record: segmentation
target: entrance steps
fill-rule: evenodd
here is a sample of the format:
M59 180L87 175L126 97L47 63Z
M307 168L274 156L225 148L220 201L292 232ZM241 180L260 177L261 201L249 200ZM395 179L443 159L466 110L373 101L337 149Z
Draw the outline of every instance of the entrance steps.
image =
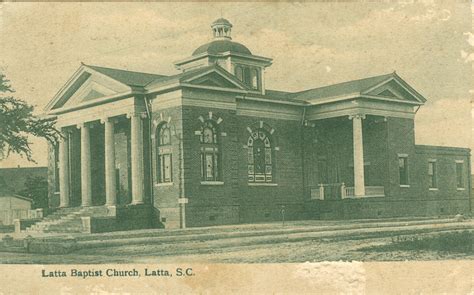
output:
M83 232L82 217L91 216L97 217L98 216L107 216L107 208L104 206L99 206L97 207L83 207L61 208L26 229L25 232L34 233L79 233Z

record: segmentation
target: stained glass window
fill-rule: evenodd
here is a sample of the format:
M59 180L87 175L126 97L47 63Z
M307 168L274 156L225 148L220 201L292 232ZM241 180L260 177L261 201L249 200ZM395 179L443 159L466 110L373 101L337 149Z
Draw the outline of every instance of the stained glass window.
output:
M267 132L263 129L259 129L252 132L248 140L247 145L248 149L247 153L248 165L248 182L264 182L269 183L273 182L273 150L272 146L271 141Z
M171 142L172 144L171 136L171 132L168 123L164 123L158 126L156 134L157 143L157 148L156 173L157 177L156 179L158 183L167 183L172 182L172 155Z
M201 144L201 181L216 181L220 180L220 152L219 147L217 130L215 122L211 120L207 120L209 121L204 122L201 129L201 136L200 140Z

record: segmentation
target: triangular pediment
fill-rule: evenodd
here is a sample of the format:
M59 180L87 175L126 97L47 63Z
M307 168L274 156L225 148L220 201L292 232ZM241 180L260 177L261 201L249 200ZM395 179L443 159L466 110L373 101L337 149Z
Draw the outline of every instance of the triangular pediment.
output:
M237 86L226 78L216 72L212 72L204 76L198 78L192 81L191 84L198 85L213 86L217 87L230 88L238 88Z
M208 71L186 79L185 83L198 86L205 86L222 88L243 90L245 87L240 81L236 79L236 77L227 72L223 69L216 67Z
M129 86L124 84L83 65L71 78L50 103L46 108L52 110L62 108L67 108L72 107L95 100L121 93L122 93L132 90Z
M383 98L394 99L404 101L420 102L424 102L426 100L411 87L407 83L395 76L391 78L367 89L361 92L361 94L366 95L375 96Z

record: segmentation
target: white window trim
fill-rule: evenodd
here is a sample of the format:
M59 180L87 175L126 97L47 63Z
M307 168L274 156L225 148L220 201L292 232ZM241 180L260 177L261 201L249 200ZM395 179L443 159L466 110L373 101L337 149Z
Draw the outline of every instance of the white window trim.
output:
M155 185L153 186L158 187L168 186L172 186L175 184L172 182L164 182L162 183L155 183Z
M397 156L398 156L397 161L400 158L405 158L407 159L406 163L408 164L408 154L402 153L398 153ZM407 166L406 168L407 172L407 183L410 183L410 170ZM410 184L400 184L398 185L402 188L409 188L410 186ZM399 183L401 180L402 179L399 179Z
M258 183L253 182L249 182L248 185L249 186L278 186L278 184L277 183L273 183L257 182Z
M224 182L222 181L201 181L200 184L202 185L206 185L215 186L224 185Z
M463 183L463 187L457 187L457 175L456 178L456 187L457 191L464 191L466 189L465 186L465 180L466 180L464 176L465 169L464 166L464 160L455 160L455 164L463 164L463 172L462 170L463 174L462 177Z
M436 180L436 187L429 187L429 190L432 191L437 191L439 190L438 183L437 167L435 169L435 171L434 176ZM437 164L437 159L430 158L432 159L428 159L428 164L431 163L435 163L435 165L433 166L437 166L436 162ZM428 176L430 176L429 173Z

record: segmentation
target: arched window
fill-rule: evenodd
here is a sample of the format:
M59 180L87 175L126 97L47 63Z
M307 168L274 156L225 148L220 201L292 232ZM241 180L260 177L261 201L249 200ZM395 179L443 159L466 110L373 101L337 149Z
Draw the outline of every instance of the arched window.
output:
M220 180L220 155L218 137L216 125L213 121L209 120L204 122L201 129L201 134L200 138L201 146L201 181L216 181Z
M253 183L264 182L269 183L273 182L273 149L271 140L267 131L261 128L252 132L247 144L248 148L248 181Z
M243 81L243 68L240 66L236 66L235 69L235 76L236 76L238 80Z
M252 89L258 89L258 70L256 69L252 69L251 72L251 85Z
M157 177L156 179L158 183L168 183L172 182L172 160L171 137L171 132L168 123L163 123L157 127L156 136L157 148L156 169L156 173Z

